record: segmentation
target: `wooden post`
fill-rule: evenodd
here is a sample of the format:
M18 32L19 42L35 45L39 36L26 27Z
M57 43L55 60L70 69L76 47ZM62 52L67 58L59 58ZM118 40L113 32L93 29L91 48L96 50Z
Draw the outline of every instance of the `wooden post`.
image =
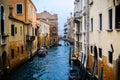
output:
M69 57L69 63L71 66L71 48L70 46Z

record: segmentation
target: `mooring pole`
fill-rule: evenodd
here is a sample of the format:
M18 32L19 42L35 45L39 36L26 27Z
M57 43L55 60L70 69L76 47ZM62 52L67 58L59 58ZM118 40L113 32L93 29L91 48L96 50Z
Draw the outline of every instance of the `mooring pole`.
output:
M71 48L70 46L69 57L69 63L71 66Z

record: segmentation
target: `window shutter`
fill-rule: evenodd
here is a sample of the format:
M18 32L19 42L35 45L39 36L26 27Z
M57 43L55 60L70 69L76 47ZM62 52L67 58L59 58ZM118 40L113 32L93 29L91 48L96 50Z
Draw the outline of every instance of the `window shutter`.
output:
M37 37L37 28L35 28L35 34Z
M14 36L14 25L12 23L11 28L11 36Z

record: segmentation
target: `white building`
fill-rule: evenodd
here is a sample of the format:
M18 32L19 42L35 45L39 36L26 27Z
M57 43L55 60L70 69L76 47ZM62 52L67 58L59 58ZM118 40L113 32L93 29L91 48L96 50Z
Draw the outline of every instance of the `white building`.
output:
M87 28L88 24L87 26L88 22L88 15L85 15L88 13L87 8L87 0L75 0L74 4L75 6L74 10L74 14L75 28L75 34L76 32L75 39L75 44L74 42L75 46L74 44L75 51L75 55L77 59L78 58L81 62L81 59L83 62L84 58L86 59L87 54L88 40L88 26Z

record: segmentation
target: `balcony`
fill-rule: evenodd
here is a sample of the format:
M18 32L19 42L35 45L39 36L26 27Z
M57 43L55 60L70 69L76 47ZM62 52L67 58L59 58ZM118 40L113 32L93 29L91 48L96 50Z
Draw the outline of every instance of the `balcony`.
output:
M79 31L76 31L76 35L78 35L83 34Z
M64 32L64 34L69 34L66 32Z
M26 35L26 40L27 42L31 42L35 40L35 36Z
M80 18L80 12L76 11L74 14L75 19L76 18Z
M7 43L7 39L8 35L0 35L0 46L5 46Z

